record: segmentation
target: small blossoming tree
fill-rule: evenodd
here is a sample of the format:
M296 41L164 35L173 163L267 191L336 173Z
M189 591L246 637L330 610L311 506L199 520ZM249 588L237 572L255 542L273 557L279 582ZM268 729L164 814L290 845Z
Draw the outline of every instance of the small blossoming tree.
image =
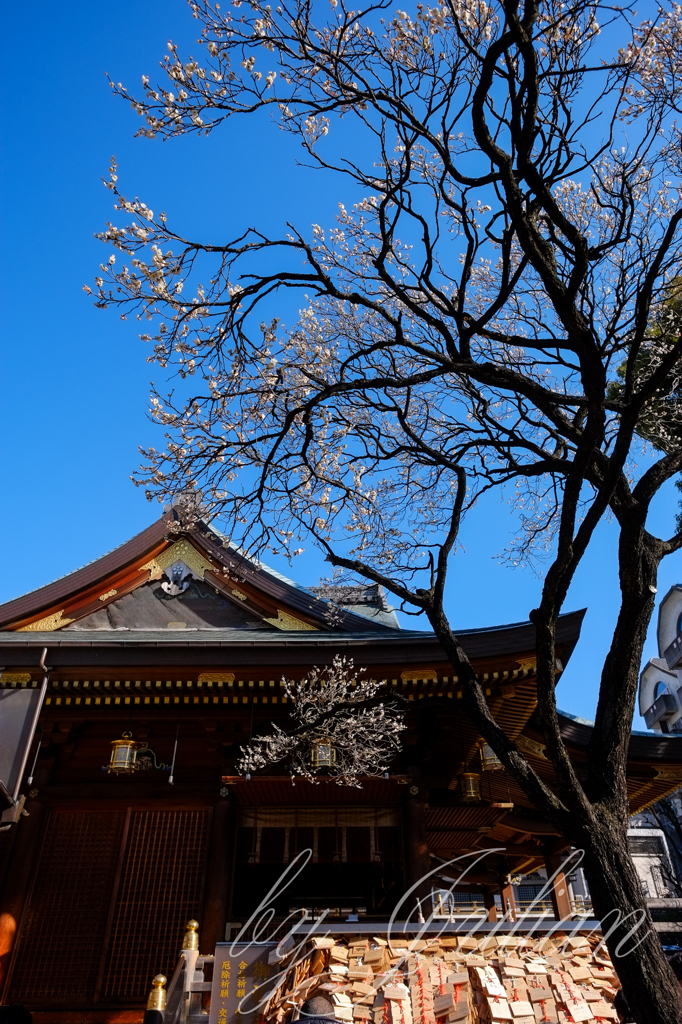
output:
M324 2L235 0L222 6L191 0L204 57L183 56L170 42L158 84L145 76L140 97L113 86L134 105L146 136L207 135L228 118L266 110L301 142L307 159L355 191L331 227L291 225L277 237L240 225L233 238L208 241L181 236L164 217L122 194L113 163L108 184L124 219L101 236L116 249L96 280L95 300L146 322L155 362L177 372L175 394L153 393L153 413L166 432L164 450L149 450L139 480L153 497L202 488L207 514L222 518L233 538L256 556L267 548L294 554L301 538L313 538L335 568L384 586L408 608L426 615L463 688L462 708L526 795L571 845L581 848L597 915L612 924L608 941L637 1021L668 1024L682 1020L680 989L664 960L627 847L628 800L625 766L642 652L662 558L682 548L682 533L672 520L668 537L653 535L647 514L656 495L682 468L680 269L682 265L682 149L677 121L682 83L682 9L677 4L638 24L629 8L604 7L582 0L451 0L399 9L386 2L352 10L343 0ZM515 505L521 530L508 556L515 562L544 554L541 598L530 614L536 629L538 712L556 782L551 787L499 725L443 607L462 523L490 489L500 489ZM555 701L557 620L577 569L607 515L616 523L621 606L600 677L596 719L584 771L577 772L563 740ZM278 314L278 296L288 289L300 292L301 315L289 325ZM354 126L340 153L334 134L341 117ZM633 914L644 922L632 940Z
M291 716L296 726L287 733L273 722L271 732L253 740L244 748L238 766L241 773L248 774L282 762L294 778L299 776L313 783L319 782L319 771L322 766L328 778L338 784L361 788L363 778L384 775L400 748L399 735L406 727L396 699L384 700L385 681L363 680L364 669L355 670L352 660L337 656L330 667L315 668L301 681L282 680L285 694L291 703ZM320 757L320 747L324 748L324 757Z

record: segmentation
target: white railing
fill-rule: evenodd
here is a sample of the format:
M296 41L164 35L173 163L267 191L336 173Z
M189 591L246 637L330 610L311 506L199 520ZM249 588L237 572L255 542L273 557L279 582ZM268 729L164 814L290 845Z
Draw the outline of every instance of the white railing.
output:
M581 916L592 917L594 913L591 898L579 896L571 899L571 907L574 914Z
M444 902L434 903L434 918L438 920L455 920L472 916L487 917L488 912L482 901L475 899L469 902L459 902L448 905ZM517 917L542 917L553 916L554 910L550 899L532 900L515 900L515 908ZM577 897L571 900L572 915L579 917L593 917L593 910L591 899L582 897ZM502 913L501 903L496 901L496 910L499 919Z
M212 982L205 980L204 969L206 965L214 962L214 955L200 955L198 950L181 950L177 964L165 991L165 1006L162 1011L164 1024L205 1024L208 1018L207 1013L203 1008L203 993L211 991Z

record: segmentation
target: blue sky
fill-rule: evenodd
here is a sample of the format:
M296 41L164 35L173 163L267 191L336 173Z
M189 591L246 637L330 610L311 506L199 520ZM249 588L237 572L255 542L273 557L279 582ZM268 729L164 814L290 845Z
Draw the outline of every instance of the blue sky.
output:
M2 4L2 196L2 447L3 513L0 600L9 599L72 570L128 539L160 513L128 479L139 462L138 445L154 442L156 432L145 416L149 379L153 376L133 321L120 321L116 313L97 311L82 291L108 253L93 236L113 215L111 195L102 185L112 153L118 159L119 183L127 196L137 195L153 209L164 209L177 226L205 239L221 239L226 231L252 224L281 230L287 217L302 225L330 222L344 196L319 173L296 165L298 152L292 139L263 119L238 119L207 140L194 138L164 142L132 138L140 122L128 106L112 95L104 74L135 88L144 72L152 76L170 38L196 54L196 27L183 0L123 0L108 6L73 0L66 5L41 4L29 28L21 7ZM449 611L454 625L464 628L523 620L539 598L540 582L531 572L501 566L494 556L505 545L511 522L507 505L492 497L464 532L464 549L453 566ZM618 594L613 530L605 524L570 593L567 609L588 607L581 642L559 686L559 706L575 714L592 718L600 665L615 618ZM290 568L284 563L276 566L305 584L315 584L326 569L315 553L307 553ZM658 500L652 521L665 535L671 532L677 497L670 487ZM682 575L678 557L664 562L658 586L661 597ZM644 655L657 654L653 630Z

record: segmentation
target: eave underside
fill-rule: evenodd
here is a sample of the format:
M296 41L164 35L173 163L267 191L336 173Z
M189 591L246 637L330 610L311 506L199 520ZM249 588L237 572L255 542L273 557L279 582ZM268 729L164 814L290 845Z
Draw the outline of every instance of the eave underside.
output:
M289 713L280 677L288 653L301 676L309 665L301 663L300 639L260 646L260 661L237 665L234 649L229 662L201 664L196 647L172 647L173 667L168 649L136 645L81 647L71 641L49 649L50 683L40 722L44 737L40 763L49 769L49 781L41 788L41 800L100 806L121 800L149 805L182 799L213 803L222 779L229 779L232 795L239 805L389 805L404 800L406 780L418 785L428 802L426 823L429 849L436 861L493 845L503 846L510 871L528 871L541 864L548 849L562 849L566 844L537 814L522 791L505 771L481 772L481 803L464 805L456 786L459 771L480 769L479 736L461 709L462 692L455 677L441 671L444 665L415 657L415 645L400 645L395 660L389 661L387 644L382 643L383 662L372 666L372 676L387 679L387 688L405 700L408 727L404 749L393 768L393 780L370 780L358 791L326 784L316 787L268 776L234 784L239 750L250 734L268 729L273 719L283 725ZM532 718L537 699L532 650L527 657L487 658L475 664L494 717L551 787L555 784L553 769L544 755L543 739ZM682 780L680 739L638 736L633 738L627 772L632 814L677 788ZM143 775L121 780L102 774L111 741L126 727L149 741L160 760L170 761L178 722L181 728L182 770L172 790ZM592 730L567 716L561 721L571 757L580 770ZM4 686L38 685L38 673L17 671L16 666L0 679ZM35 655L39 639L32 636L29 645L3 645L0 657ZM363 664L370 650L378 657L378 644L355 649L356 664ZM112 651L138 657L123 664L130 672L111 664ZM177 655L184 651L195 656L186 669ZM93 651L107 653L103 668L93 661ZM320 645L307 644L306 655L320 654ZM271 663L262 657L267 650L278 656ZM154 658L147 664L139 657L144 651ZM404 668L421 662L421 669ZM216 648L206 648L215 659Z

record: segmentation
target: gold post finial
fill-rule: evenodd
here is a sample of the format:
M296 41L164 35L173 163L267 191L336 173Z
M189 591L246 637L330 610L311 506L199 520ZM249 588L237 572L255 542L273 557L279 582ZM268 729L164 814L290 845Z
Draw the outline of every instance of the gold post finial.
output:
M167 981L166 975L160 974L155 976L152 982L152 989L149 995L147 1006L147 1010L153 1010L164 1011L166 1004L166 992L164 987Z
M199 922L191 918L186 924L186 929L181 948L184 950L199 950L199 938L198 934Z

